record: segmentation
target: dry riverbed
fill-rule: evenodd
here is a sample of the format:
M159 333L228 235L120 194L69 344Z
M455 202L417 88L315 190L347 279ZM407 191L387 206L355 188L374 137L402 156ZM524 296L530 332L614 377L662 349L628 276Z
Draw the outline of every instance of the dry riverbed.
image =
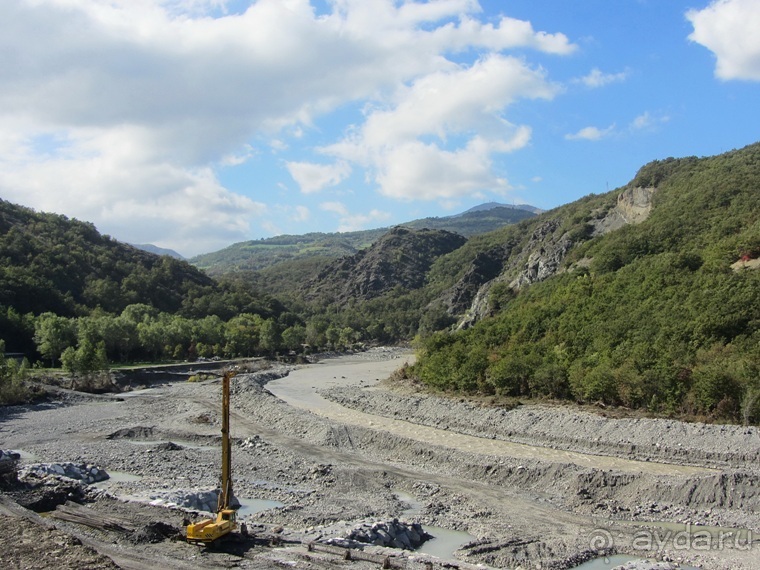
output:
M759 568L760 536L760 432L755 428L693 424L651 419L612 419L568 407L522 406L510 411L396 389L383 380L412 356L401 349L375 349L361 354L326 359L304 367L276 365L232 379L233 478L252 537L208 550L185 544L179 535L185 518L199 518L197 511L167 507L217 487L219 475L220 381L189 382L177 380L114 396L87 397L64 392L46 404L0 410L0 448L22 451L21 466L42 462L73 462L99 466L113 475L109 481L74 489L59 481L58 503L70 497L112 523L108 528L92 528L52 515L40 516L15 504L14 500L42 511L54 508L26 490L6 490L0 503L0 523L15 530L0 537L0 565L4 568L158 568L379 568L374 562L348 561L322 550L307 551L306 543L346 537L357 525L398 520L420 523L440 540L414 552L370 547L364 550L401 568L451 567L570 568L597 556L621 554L663 562L717 570ZM34 550L34 540L54 546Z

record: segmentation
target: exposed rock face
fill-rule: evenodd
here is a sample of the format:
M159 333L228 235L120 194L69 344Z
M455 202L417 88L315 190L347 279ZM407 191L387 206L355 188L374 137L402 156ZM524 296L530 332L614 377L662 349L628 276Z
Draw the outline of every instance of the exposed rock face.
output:
M452 289L448 304L450 314L461 314L468 310L481 287L498 276L502 270L511 250L509 245L478 254L465 274L455 285Z
M397 226L367 249L361 251L354 255L342 258L332 263L307 285L308 291L307 296L313 298L325 295L332 299L345 300L352 298L371 299L390 291L398 286L410 290L423 286L427 273L436 258L461 247L467 240L458 234L442 230L412 230Z
M573 244L567 234L559 232L560 226L559 220L548 220L535 229L528 243L519 255L509 266L518 270L517 276L510 282L509 287L516 291L525 286L545 279L557 273L561 263Z
M454 286L448 305L452 315L463 315L457 328L467 328L490 313L489 294L493 286L498 283L506 283L515 293L524 287L544 280L558 273L566 256L576 243L562 228L562 219L548 219L537 225L527 242L521 247L514 244L508 244L478 256L464 277ZM599 236L629 224L638 224L647 219L652 209L652 200L657 188L629 187L618 195L617 203L606 215L591 222L592 236Z
M17 475L18 461L20 458L20 454L9 450L8 451L0 450L0 489L3 489L11 487L17 483Z
M522 248L510 244L503 249L505 257L501 261L501 269L498 275L492 279L482 282L476 292L471 298L469 309L459 324L459 328L467 328L489 314L488 296L492 287L497 283L507 283L512 290L518 291L523 287L545 279L557 273L562 262L574 243L562 229L560 220L550 219L540 224L535 228L528 241ZM472 287L468 290L458 284L459 290L472 292Z
M628 224L637 224L646 220L651 212L652 206L652 199L657 188L630 187L625 190L618 196L618 200L616 206L610 210L606 216L594 222L594 235L602 235L620 228Z
M148 495L148 499L151 504L155 506L162 506L174 508L178 507L190 510L205 512L214 514L217 511L220 489L206 490L196 490L181 490L152 492ZM240 501L233 495L230 499L230 506L233 508L240 508Z
M62 463L42 463L30 465L21 470L22 479L30 474L42 479L47 476L56 476L63 477L89 484L102 481L109 479L109 475L105 470L93 465L81 463L64 462Z

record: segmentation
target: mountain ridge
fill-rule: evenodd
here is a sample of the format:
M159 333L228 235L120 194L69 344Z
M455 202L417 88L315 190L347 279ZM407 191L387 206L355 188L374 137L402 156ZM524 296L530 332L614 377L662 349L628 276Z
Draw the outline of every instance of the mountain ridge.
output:
M220 275L228 272L258 270L286 261L300 258L326 256L336 259L346 255L351 255L369 246L393 228L386 227L367 230L339 233L328 233L316 232L298 235L284 235L237 243L218 251L193 257L188 261L212 275ZM453 232L468 237L489 231L534 216L537 209L530 206L512 206L490 203L490 207L475 208L452 216L423 218L403 223L397 226L415 229L439 229Z

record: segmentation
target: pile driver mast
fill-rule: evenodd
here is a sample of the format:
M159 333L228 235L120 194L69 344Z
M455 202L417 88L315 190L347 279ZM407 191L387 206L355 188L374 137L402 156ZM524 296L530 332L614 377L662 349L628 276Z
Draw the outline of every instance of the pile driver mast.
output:
M187 526L187 541L199 544L211 544L218 539L228 534L237 528L236 514L235 510L231 508L230 503L233 495L231 469L230 413L230 380L237 372L227 369L222 378L222 462L221 487L218 499L216 516Z

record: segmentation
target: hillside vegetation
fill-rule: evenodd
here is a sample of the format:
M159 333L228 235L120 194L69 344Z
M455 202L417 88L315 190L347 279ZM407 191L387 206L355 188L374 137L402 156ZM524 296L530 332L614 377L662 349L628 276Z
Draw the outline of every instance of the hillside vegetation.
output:
M317 259L334 259L355 254L371 245L388 232L390 227L360 231L336 233L309 233L301 235L286 235L234 244L222 250L197 256L190 260L193 264L214 276L238 272L261 270L286 262ZM431 217L406 222L400 226L413 230L434 229L449 231L468 237L488 232L533 216L536 209L529 206L506 206L492 203L481 209L476 208L458 215L443 217Z
M611 202L606 196L593 197L543 215L533 226L552 219L568 241L567 251L556 274L526 287L516 287L518 282L503 279L489 290L490 315L468 329L453 333L441 332L428 336L421 344L421 357L413 372L432 388L470 393L493 393L518 397L548 397L621 405L663 413L674 413L748 422L760 421L760 271L743 267L744 262L760 257L760 145L755 145L712 158L669 159L645 165L628 186L612 194L644 188L654 189L651 214L645 221L596 236L600 217L608 213ZM525 245L525 235L511 234L512 242ZM521 248L515 244L513 255L519 254Z
M185 357L198 354L198 345L230 346L230 353L238 354L234 344L225 341L224 328L226 323L242 314L256 315L261 321L276 318L285 311L279 302L257 292L247 283L236 280L217 282L186 262L148 253L100 234L92 224L53 214L41 213L0 200L0 338L8 351L22 353L33 359L40 355L55 365L67 348L80 350L81 361L96 357L99 349L112 362L146 358Z
M366 344L417 341L419 362L407 372L437 390L620 405L656 413L755 423L760 419L760 144L715 157L668 159L645 165L627 186L605 194L588 196L556 209L465 238L444 229L402 227L349 234L285 236L259 244L273 249L265 269L242 271L248 262L241 247L228 251L242 255L233 274L214 280L186 262L141 251L99 234L93 225L0 202L0 338L9 350L81 373L122 362L339 350ZM8 361L5 371L10 392L18 387L18 370ZM478 216L501 216L491 208L456 216L471 221Z

